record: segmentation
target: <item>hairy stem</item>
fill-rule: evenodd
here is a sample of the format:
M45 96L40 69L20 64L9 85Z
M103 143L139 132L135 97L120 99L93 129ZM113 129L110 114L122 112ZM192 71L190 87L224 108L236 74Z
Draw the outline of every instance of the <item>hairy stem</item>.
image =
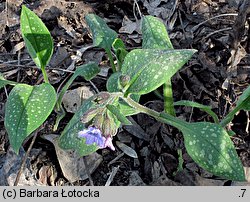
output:
M227 114L227 115L220 123L221 126L224 127L231 122L234 117L235 114L240 110L240 106L236 106L232 111Z
M41 67L41 69L44 79L45 83L49 83L48 77L46 72L45 67Z
M129 97L122 97L123 100L127 102L130 106L136 109L142 113L144 113L153 117L157 120L161 122L166 123L179 129L181 129L185 127L187 123L184 121L180 120L177 118L173 116L166 113L160 113L139 104Z
M172 86L171 79L170 79L163 85L163 89L164 105L164 111L169 114L173 116L176 116L174 106L173 102L174 103L173 97Z
M117 72L116 66L115 66L112 54L110 49L105 49L107 54L110 61L111 66L113 71L113 73Z

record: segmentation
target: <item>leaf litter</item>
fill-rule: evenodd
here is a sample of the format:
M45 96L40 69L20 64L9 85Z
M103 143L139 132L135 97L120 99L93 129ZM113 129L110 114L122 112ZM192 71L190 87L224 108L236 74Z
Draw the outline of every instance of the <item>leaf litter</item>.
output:
M237 98L250 82L250 76L247 66L250 62L248 36L240 37L241 49L235 51L231 45L233 30L229 29L235 22L239 1L234 0L228 1L196 1L195 5L187 1L175 5L176 1L154 0L138 0L141 11L144 15L150 14L160 18L165 22L173 45L176 49L193 47L199 50L199 55L190 61L186 68L184 68L173 77L173 84L175 89L174 96L176 100L192 100L207 105L213 106L213 110L221 117L228 112ZM126 144L137 152L138 160L134 159L126 155L121 156L111 164L107 164L120 155L120 151L114 152L107 150L98 151L93 159L102 159L91 174L95 185L105 185L112 170L119 167L109 185L163 185L167 186L184 185L213 185L220 186L225 184L237 185L237 182L228 182L207 174L191 160L183 146L184 141L179 132L169 126L157 125L156 121L146 116L137 115L132 117L136 125L123 127L120 131L131 138L118 139L121 143ZM40 5L36 2L30 6L45 22L52 34L58 56L50 66L49 74L55 85L59 85L68 75L70 71L74 71L75 66L83 61L96 60L102 67L107 67L106 59L104 53L91 47L77 56L76 52L88 44L92 44L92 40L88 34L85 22L83 17L86 13L95 12L99 15L106 18L113 29L117 31L129 49L141 46L140 19L138 13L132 13L133 3L120 0L110 0L103 3L87 0L85 4L81 2L75 2L71 5L65 1L43 1ZM6 78L16 81L18 75L24 82L39 83L40 74L23 48L15 46L21 42L17 26L19 18L20 5L18 1L7 1L18 10L12 10L13 14L8 16L9 24L4 21L0 21L1 26L0 49L0 70ZM50 150L55 154L54 160L47 163L41 159L48 157L47 152L49 143L40 137L35 145L35 149L39 148L31 158L44 164L41 168L31 160L36 169L29 172L25 171L20 184L33 185L51 184L56 185L81 185L89 182L81 176L76 168L76 175L70 177L58 164L59 158L57 149ZM237 115L232 127L237 129L236 137L249 145L249 128L246 132L246 121L240 121L247 118L244 111ZM176 107L177 114L183 114L182 118L191 121L211 121L211 117L196 109L188 110L181 107ZM245 172L249 174L250 160L249 147L242 147L240 141L234 141L236 147L243 148L237 151L245 167ZM8 144L6 133L1 133L1 147L3 151L0 156L1 171L7 166L4 160L11 151L7 148ZM108 74L105 69L106 73L94 78L93 82L100 91L105 89L105 82ZM150 107L154 108L162 104L158 97L152 95L144 97L143 104L147 105L151 102ZM183 169L174 178L171 174L177 171L178 157L176 151L179 147L182 151L184 160ZM18 165L12 172L1 176L6 176L6 180L0 181L8 184L12 184L18 170ZM46 122L47 126L40 131L44 134L51 134L51 127L52 123ZM0 89L0 103L5 103L6 97L4 89ZM230 64L235 67L232 75L229 68ZM0 9L1 15L6 15L6 9ZM227 78L228 83L225 91L223 83ZM68 114L64 123L65 125L72 115ZM247 25L242 34L249 32ZM21 53L21 60L17 59L17 53ZM39 180L35 176L36 172L40 176ZM232 61L232 55L235 55L236 59ZM74 85L78 88L78 80ZM3 2L0 8L5 8ZM3 124L3 119L0 119L0 124ZM84 168L82 161L80 166ZM7 86L7 91L11 90ZM87 9L78 9L83 7ZM230 73L232 77L228 77ZM75 111L71 109L71 113Z

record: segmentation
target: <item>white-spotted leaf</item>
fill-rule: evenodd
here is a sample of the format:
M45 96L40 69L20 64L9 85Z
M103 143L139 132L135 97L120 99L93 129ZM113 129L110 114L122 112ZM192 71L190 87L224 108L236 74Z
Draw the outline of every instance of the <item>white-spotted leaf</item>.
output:
M26 47L30 55L34 61L38 68L45 68L48 63L49 62L53 52L53 42L49 31L45 25L39 17L33 12L25 6L23 4L21 14L21 30L23 38L25 42Z
M85 138L80 138L78 137L78 133L86 128L85 126L86 125L81 122L81 118L85 112L91 108L95 108L95 105L93 101L97 97L93 96L87 100L85 100L79 110L76 112L67 125L64 129L59 139L59 146L63 149L69 150L70 149L75 150L78 152L79 156L85 156L90 154L98 150L98 148L95 144L89 145L88 146L85 142Z
M7 131L9 138L10 143L16 153L18 153L19 149L23 142L26 137L27 137L35 130L45 121L52 111L55 105L56 101L56 93L53 87L49 83L45 83L40 85L34 86L23 84L19 84L14 87L10 93L6 104L5 123L5 127Z
M142 22L142 37L143 39L142 44L142 48L145 49L173 49L173 47L168 34L165 26L158 18L151 16L144 16Z
M116 72L112 74L109 78L106 84L106 87L109 92L120 92L122 89L122 87L120 83L120 76L123 74L120 72Z
M107 108L118 120L119 121L123 124L126 125L132 125L132 124L120 110L119 108L113 105L108 104L107 107Z
M122 74L130 77L130 81L125 88L126 91L125 94L146 94L156 89L172 77L191 57L196 51L192 49L172 50L165 50L143 49L136 49L127 54L121 69Z
M196 163L202 167L206 170L218 176L228 179L236 181L245 181L245 176L243 167L241 161L238 156L234 146L227 132L220 125L211 123L203 122L197 123L192 123L188 125L187 129L182 130L184 137L185 146L188 153Z
M122 87L120 83L120 76L123 74L120 72L115 72L117 73L113 73L109 78L106 84L106 89L107 87L108 92L118 92L122 90ZM140 113L139 111L134 108L133 108L126 103L122 100L119 100L119 106L121 113L125 116L129 116L134 115ZM131 98L139 103L140 95L133 94L132 96L131 94Z
M241 161L238 156L232 141L226 130L218 124L206 122L189 123L169 115L165 113L160 113L161 121L169 124L179 129L183 133L184 139L185 147L188 153L195 162L207 171L212 173L223 178L238 181L244 181L245 177L244 170Z
M112 45L114 41L117 37L117 33L113 30L109 28L104 20L98 16L94 14L88 14L85 19L92 33L93 38L93 42L94 46L96 46L106 49L110 50Z

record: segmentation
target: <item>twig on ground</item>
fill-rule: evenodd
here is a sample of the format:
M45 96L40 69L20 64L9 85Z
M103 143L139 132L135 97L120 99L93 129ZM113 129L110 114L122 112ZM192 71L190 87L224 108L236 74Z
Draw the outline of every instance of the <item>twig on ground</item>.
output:
M228 28L223 28L210 33L201 40L204 40L217 33L230 30L233 28L230 27L226 27Z
M90 186L94 186L94 184L90 173L88 163L87 165L86 157L83 157L84 164L87 175L89 180Z
M19 50L18 53L18 65L20 65L21 57L21 50ZM18 67L17 80L18 83L20 80L20 70L19 72L20 68L21 67Z
M133 13L136 20L137 22L138 20L138 19L136 15L136 8L137 8L140 18L144 17L143 16L143 15L140 10L140 8L137 2L137 0L134 0L133 9Z
M5 92L7 99L8 97L8 93L5 85L4 88Z
M94 83L90 80L89 81L89 82L96 92L97 93L101 92L99 90Z
M124 156L124 152L121 153L116 157L108 163L108 167L109 166L114 163L118 160L123 156Z
M22 162L16 178L14 184L14 186L17 186L19 181L24 167L28 157L35 141L39 130L37 129L34 133L32 140L32 142L31 142L27 151L23 159L22 158Z
M249 132L250 118L249 113L250 112L246 111L247 118L247 122L245 131L248 133L249 133Z
M116 174L119 169L120 166L115 167L113 168L111 173L106 183L105 182L105 186L110 186L110 185L112 182Z
M193 27L191 31L194 32L202 25L211 20L214 19L227 16L238 16L238 14L236 13L228 13L224 14L221 14L210 18L204 21Z

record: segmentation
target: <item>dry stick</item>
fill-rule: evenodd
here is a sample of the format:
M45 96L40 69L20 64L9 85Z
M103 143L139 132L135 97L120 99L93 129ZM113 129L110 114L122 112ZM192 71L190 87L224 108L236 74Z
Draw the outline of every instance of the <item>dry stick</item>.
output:
M246 19L247 15L250 11L250 1L248 0L244 0L239 9L239 13L238 18L237 16L234 26L233 24L234 36L233 47L235 50L238 49L238 46L241 39L244 33Z
M21 50L19 50L18 53L18 65L20 65L21 55ZM19 66L18 68L17 81L18 83L20 80L20 70L19 72L20 68Z
M138 11L138 12L140 16L141 19L143 16L143 15L140 10L140 8L138 4L137 0L134 0L133 9L133 13L136 20L137 21L138 21L137 17L135 13L136 11L136 6Z
M6 0L6 24L8 28L9 26L8 13L8 9L9 11L8 6L8 0Z
M118 160L123 156L124 156L124 152L120 154L108 163L108 167L109 166L114 163Z
M170 19L174 13L175 11L179 0L175 0L175 2L173 6L170 11L170 14L168 16L167 21L170 21Z
M250 112L246 111L247 118L247 122L245 131L248 133L249 130L250 120L249 116L250 118L249 113Z
M23 159L22 158L22 162L18 173L16 179L14 183L14 186L17 186L23 170L25 164L30 153L31 149L32 148L37 136L38 132L38 130L36 130L34 136L33 136L31 144L30 144L28 149Z
M94 185L91 175L89 171L89 169L86 159L85 155L83 158L83 160L84 164L87 175L89 180L90 186L94 186Z
M223 14L212 17L200 23L192 28L192 32L196 31L198 28L199 27L209 21L216 18L227 16L238 16L238 14L236 13L226 13L228 14Z
M228 28L223 28L210 33L211 34L209 34L205 37L202 39L204 40L217 33L230 30L233 28L230 27L226 27Z
M97 93L101 92L99 90L94 83L90 80L89 81L89 82L92 86L96 92Z
M112 182L120 166L116 166L118 167L114 167L112 170L112 172L109 177L106 183L105 182L105 186L109 186Z
M6 86L4 86L5 93L7 98L8 98L8 94Z

